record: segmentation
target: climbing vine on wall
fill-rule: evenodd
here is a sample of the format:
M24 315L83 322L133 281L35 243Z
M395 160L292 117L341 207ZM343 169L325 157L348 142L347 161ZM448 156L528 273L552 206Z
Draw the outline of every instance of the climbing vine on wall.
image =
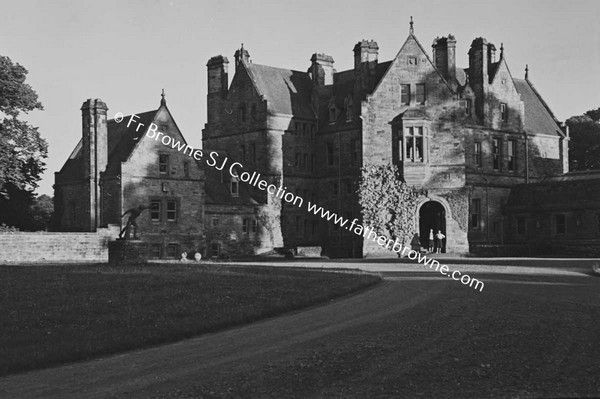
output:
M418 197L426 195L426 191L407 185L401 177L396 166L392 163L385 165L365 165L362 169L362 176L359 186L359 201L362 209L363 219L363 224L372 228L378 233L393 239L398 239L403 245L409 243L414 232L414 216L416 211Z
M464 187L458 190L453 191L444 196L447 200L451 210L453 219L457 222L459 226L462 231L467 232L468 230L469 206L469 192L468 188Z

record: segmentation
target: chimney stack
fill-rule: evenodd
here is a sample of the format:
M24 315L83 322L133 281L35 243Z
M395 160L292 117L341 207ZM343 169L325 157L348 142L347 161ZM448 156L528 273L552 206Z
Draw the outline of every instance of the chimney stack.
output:
M453 35L449 34L448 37L435 38L432 45L433 51L433 55L435 66L445 79L452 83L454 82L456 75L456 40Z
M378 52L379 48L377 42L373 40L362 40L356 44L353 50L354 52L354 68L356 74L367 75L373 75L378 62Z
M100 187L100 173L105 171L108 160L107 108L106 104L100 99L89 99L83 103L81 108L82 114L82 136L83 142L82 151L82 155L84 171L84 177L89 184L86 188L86 206L89 210L89 225L85 227L87 231L94 231L101 225L102 205Z
M485 103L485 98L488 92L489 80L488 72L490 62L489 57L494 54L493 50L488 49L489 44L485 38L480 37L473 40L469 52L469 82L475 94L475 112L477 116L483 120Z
M314 84L320 86L325 85L329 85L333 84L333 78L335 71L333 67L334 60L331 56L321 53L314 53L311 58L311 66L310 70L312 78Z
M220 114L222 111L222 104L228 94L228 60L225 56L219 55L211 57L207 64L208 91L207 98L207 124L214 124L220 122Z

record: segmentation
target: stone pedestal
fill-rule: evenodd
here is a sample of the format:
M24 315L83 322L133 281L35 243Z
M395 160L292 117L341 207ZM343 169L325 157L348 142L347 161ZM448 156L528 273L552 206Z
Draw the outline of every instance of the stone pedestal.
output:
M108 250L109 254L109 263L114 265L127 264L146 264L150 253L150 248L149 244L138 240L118 240L109 242Z

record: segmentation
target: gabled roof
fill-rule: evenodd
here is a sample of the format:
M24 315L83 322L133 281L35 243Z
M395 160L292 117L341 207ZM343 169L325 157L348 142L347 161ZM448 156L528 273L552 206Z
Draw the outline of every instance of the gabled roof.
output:
M243 63L253 81L257 90L267 101L269 112L274 113L292 115L303 118L314 119L316 115L310 104L311 96L312 82L308 74L309 73L245 62Z
M453 93L454 91L448 82L444 77L439 71L429 56L427 52L418 40L416 36L411 32L408 36L404 43L392 61L386 66L385 71L382 71L381 76L377 81L374 91L376 91L381 81L386 75L390 65L395 61L408 43L411 39L415 42L432 67L439 76L440 79Z
M525 117L524 126L525 132L533 134L544 134L558 136L564 136L553 115L541 97L533 87L528 80L512 78L518 93L521 95L521 99L524 103L524 111Z
M159 111L157 110L137 114L136 115L140 117L135 119L135 123L130 123L128 128L127 125L131 115L123 117L122 121L118 123L113 119L107 121L108 141L108 162L105 173L108 176L119 175L121 163L127 160L141 136L145 133ZM82 139L80 139L73 152L59 172L61 181L74 181L83 179L85 169L83 163ZM139 123L144 125L143 129L136 130Z
M121 162L125 162L130 156L139 140L144 134L156 116L158 110L137 114L140 119L136 119L137 123L132 123L127 127L130 116L125 116L122 122L118 123L112 119L107 122L108 132L108 164L105 172L107 176L115 175L120 173ZM137 124L145 125L136 132Z

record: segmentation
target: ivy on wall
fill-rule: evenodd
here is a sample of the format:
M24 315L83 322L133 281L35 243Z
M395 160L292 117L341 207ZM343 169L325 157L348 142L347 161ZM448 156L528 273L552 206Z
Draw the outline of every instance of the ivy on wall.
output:
M465 187L461 188L461 189L450 192L444 196L449 204L452 215L452 217L457 223L460 229L464 232L468 232L469 208L469 189Z
M392 239L397 239L404 245L409 243L414 233L414 219L417 207L418 198L428 193L424 190L407 185L400 176L398 169L394 164L390 163L385 165L365 165L362 169L362 177L359 184L359 202L362 208L363 224L372 228L379 234L383 234Z

